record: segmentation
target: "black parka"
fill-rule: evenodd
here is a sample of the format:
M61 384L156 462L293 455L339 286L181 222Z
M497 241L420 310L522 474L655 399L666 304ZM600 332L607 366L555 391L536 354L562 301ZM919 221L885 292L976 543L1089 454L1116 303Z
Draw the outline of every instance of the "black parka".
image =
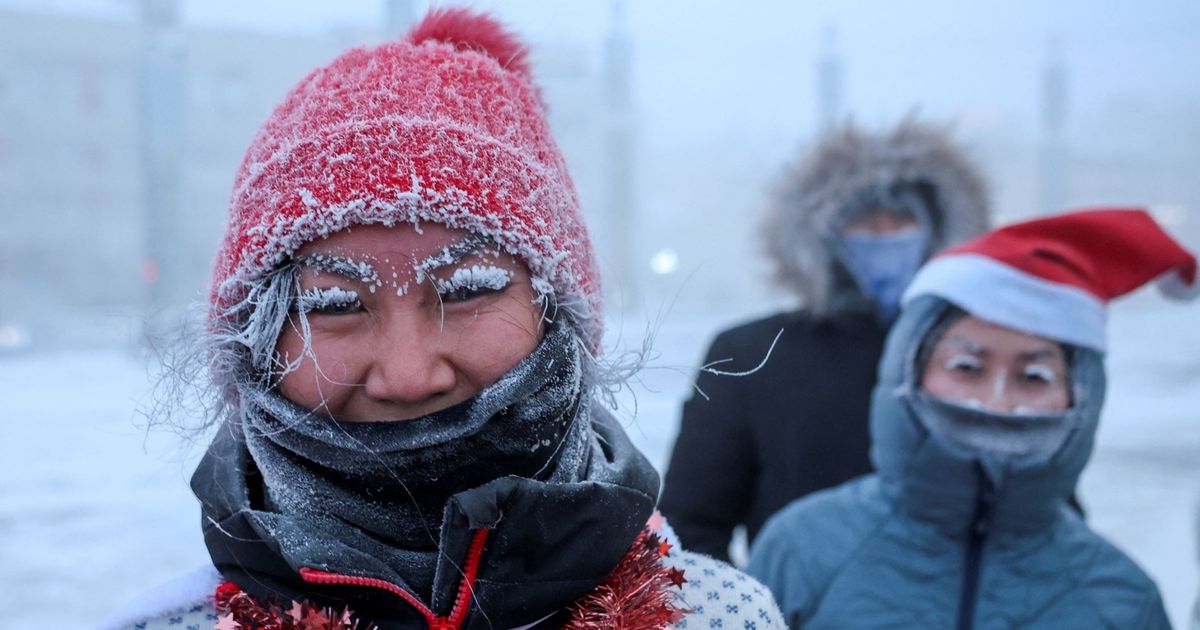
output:
M753 375L734 377L700 373L697 384L709 398L697 394L684 404L681 428L666 477L661 507L687 547L725 559L733 527L744 523L752 540L767 518L791 500L872 471L868 459L868 405L886 332L870 301L835 256L830 238L848 204L864 195L885 199L900 186L915 190L928 205L929 254L986 230L990 211L985 187L977 168L944 130L908 120L886 133L870 134L851 126L831 134L784 173L771 197L763 228L764 244L775 269L776 280L799 298L804 310L770 316L720 333L710 348L705 362L733 359L714 367L732 373L757 366L781 328L783 332L768 363Z
M793 499L870 472L868 424L869 398L887 330L872 313L849 313L837 318L813 318L801 312L781 313L720 332L707 354L706 364L732 358L714 367L726 372L749 370L763 359L776 335L782 331L769 360L757 371L747 376L722 376L702 372L697 379L698 390L684 405L682 424L667 472L660 506L687 548L726 560L733 528L744 523L752 540L768 517Z

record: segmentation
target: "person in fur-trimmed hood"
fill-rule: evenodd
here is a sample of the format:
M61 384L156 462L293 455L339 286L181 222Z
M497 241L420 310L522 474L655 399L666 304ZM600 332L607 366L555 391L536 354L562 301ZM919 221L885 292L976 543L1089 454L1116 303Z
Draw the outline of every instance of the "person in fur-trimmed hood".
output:
M726 564L683 550L655 510L659 476L595 397L625 376L601 357L600 286L573 185L550 133L524 45L493 18L458 8L435 10L400 41L348 51L303 79L271 114L250 147L235 181L225 239L216 263L205 332L191 354L207 373L195 382L211 394L215 437L192 479L212 566L149 593L103 626L109 628L326 629L576 629L700 627L783 628L778 610L764 587Z
M778 283L797 297L801 306L719 332L708 351L705 364L721 361L721 371L750 370L770 351L770 359L754 373L736 378L700 372L696 394L684 404L681 426L667 472L661 507L686 546L725 560L734 528L744 525L751 541L769 516L795 498L869 472L867 419L868 401L887 329L896 313L901 292L917 268L933 252L982 232L989 224L989 206L983 178L967 156L942 129L908 120L887 131L872 134L850 125L823 138L811 152L786 169L774 192L762 232Z

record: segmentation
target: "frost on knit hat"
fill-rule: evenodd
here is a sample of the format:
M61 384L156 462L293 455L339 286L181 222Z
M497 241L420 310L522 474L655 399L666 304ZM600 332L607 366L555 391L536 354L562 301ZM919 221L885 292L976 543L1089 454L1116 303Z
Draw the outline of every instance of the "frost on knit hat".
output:
M1065 214L1008 225L938 254L917 273L902 299L906 303L922 295L936 295L985 321L1046 338L1103 352L1105 348L1106 303L1154 280L1166 296L1186 300L1200 295L1196 258L1168 235L1147 212L1139 209L1098 209Z
M539 89L534 83L525 46L493 18L457 8L433 11L401 41L351 50L311 73L291 90L257 133L237 174L230 204L227 233L216 263L211 299L214 317L222 317L246 297L249 287L289 258L301 245L359 223L391 225L429 221L488 237L529 266L537 291L550 293L585 342L597 349L601 333L599 284L575 189L547 124Z

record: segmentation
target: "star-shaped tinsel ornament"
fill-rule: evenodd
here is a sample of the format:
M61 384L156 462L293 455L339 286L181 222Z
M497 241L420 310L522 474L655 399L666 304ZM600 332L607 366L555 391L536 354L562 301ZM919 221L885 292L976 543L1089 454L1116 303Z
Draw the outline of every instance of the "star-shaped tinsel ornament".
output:
M217 589L214 596L218 617L217 630L378 630L377 626L368 622L356 621L352 612L348 609L335 610L321 607L302 600L293 602L286 609L281 606L262 603L242 591L234 583L222 583Z
M683 584L687 582L684 576L684 571L673 567L668 570L667 578L673 586L681 588Z
M618 564L597 588L574 603L569 609L569 617L562 630L609 630L615 628L624 628L642 630L664 630L684 617L685 609L681 594L672 588L673 580L662 558L672 547L646 528L640 533ZM682 572L678 572L676 579L682 579Z

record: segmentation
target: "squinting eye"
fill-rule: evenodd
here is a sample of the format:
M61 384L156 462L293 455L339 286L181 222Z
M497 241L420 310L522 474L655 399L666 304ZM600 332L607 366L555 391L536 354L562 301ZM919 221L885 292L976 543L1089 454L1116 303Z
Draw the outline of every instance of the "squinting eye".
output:
M1053 384L1057 382L1058 378L1054 371L1047 366L1034 364L1026 366L1022 373L1026 381L1049 384Z
M477 265L456 269L449 279L439 279L435 281L436 289L444 302L465 302L485 295L504 291L510 283L512 276L511 271L497 267Z
M971 373L971 374L979 372L982 366L977 358L966 355L955 355L946 361L943 365L944 369L955 372Z
M491 293L495 293L497 290L486 288L476 288L461 287L441 292L440 292L443 302L461 302L470 300Z
M341 315L355 313L363 310L357 292L334 287L323 289L312 289L304 292L296 299L296 310L307 314L330 315Z

